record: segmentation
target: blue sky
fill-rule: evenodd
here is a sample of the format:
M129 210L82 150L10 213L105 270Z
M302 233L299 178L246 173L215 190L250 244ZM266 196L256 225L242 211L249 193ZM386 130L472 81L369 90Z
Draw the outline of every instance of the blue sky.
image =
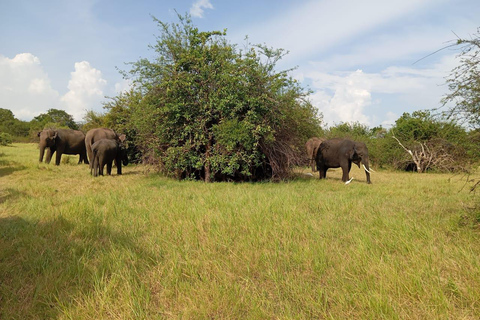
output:
M458 51L447 49L415 62L447 45L458 36L465 38L473 36L480 25L480 0L361 0L274 1L166 0L149 1L137 0L1 0L0 5L0 108L11 109L16 117L23 120L29 120L51 108L64 109L80 122L87 110L103 111L101 103L129 86L116 69L128 69L125 63L153 57L155 53L147 47L155 42L159 31L151 15L165 22L177 22L175 10L181 14L190 13L195 24L203 31L227 29L227 38L241 47L247 34L251 42L288 50L289 54L277 65L281 69L297 68L290 74L312 91L311 102L323 113L325 122L329 125L349 121L357 121L372 126L382 125L388 127L405 112L438 107L442 96L446 94L445 78L458 63Z

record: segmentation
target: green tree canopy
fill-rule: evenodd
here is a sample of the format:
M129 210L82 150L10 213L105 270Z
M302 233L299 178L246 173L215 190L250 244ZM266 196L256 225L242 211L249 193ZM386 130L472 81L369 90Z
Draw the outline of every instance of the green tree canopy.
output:
M7 109L0 108L0 132L8 133L10 135L14 137L27 137L29 133L29 126L28 122L22 121L15 118L13 113L11 110Z
M72 116L63 110L55 109L52 108L47 111L47 113L43 113L39 115L32 120L32 126L39 130L44 129L46 125L48 126L65 127L77 130L79 126L75 122Z
M157 56L153 61L144 59L132 64L130 75L139 94L129 97L136 101L131 113L139 136L137 140L146 155L154 153L163 169L168 173L181 177L202 178L206 181L231 179L238 180L264 179L270 177L283 177L303 158L300 146L311 136L315 135L320 127L320 119L307 98L309 93L302 89L296 81L287 76L287 71L276 72L275 65L285 54L282 50L275 50L262 46L251 46L242 51L227 42L224 31L202 32L193 25L189 16L179 16L180 23L167 24L155 19L159 26L161 33L153 47Z
M83 118L84 122L81 127L81 128L84 132L88 132L91 129L96 128L105 127L105 115L100 113L93 110L88 110Z
M396 152L392 153L392 159L396 164L395 166L400 168L414 161L417 172L424 172L429 169L448 171L465 170L471 158L467 152L470 148L467 131L462 126L451 120L444 120L434 117L430 111L416 111L411 114L405 113L398 119L387 138L391 137L398 142ZM400 154L398 153L402 148L403 150Z

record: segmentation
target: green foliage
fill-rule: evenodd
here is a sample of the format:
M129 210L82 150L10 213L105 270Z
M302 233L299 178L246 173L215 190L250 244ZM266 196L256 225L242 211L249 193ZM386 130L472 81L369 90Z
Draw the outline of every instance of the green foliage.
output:
M63 110L55 109L52 108L47 111L47 113L43 113L34 118L31 122L31 128L34 130L42 130L53 125L53 127L65 128L64 127L76 130L78 130L78 126L73 119L73 117Z
M179 16L180 23L170 25L157 20L161 32L156 45L152 47L158 55L153 62L144 59L132 64L130 75L134 81L134 93L117 99L111 106L126 106L122 99L137 101L133 106L111 109L115 124L125 122L131 128L128 118L132 117L139 147L146 155L158 155L161 167L168 173L183 177L192 176L201 177L208 181L218 178L240 180L263 179L271 177L284 177L301 158L301 151L298 146L319 130L320 120L307 98L308 94L293 79L289 78L286 71L275 72L275 65L284 55L283 50L275 50L262 46L252 46L243 52L227 42L224 31L201 32L192 23L188 16Z
M374 136L375 132L380 130L383 128L376 128L376 131L370 129L367 125L356 122L343 122L334 126L329 128L325 133L325 138L344 138L348 139L361 141L368 140Z
M13 137L27 137L29 133L29 126L28 122L22 121L15 118L11 110L5 109L0 108L0 132L8 133Z
M105 103L104 107L107 111L103 118L103 126L111 128L120 134L125 134L127 139L127 154L130 162L138 162L141 160L142 152L139 148L139 140L138 131L136 126L137 122L141 122L143 120L135 121L135 116L139 113L135 110L140 110L142 106L140 104L142 96L140 91L131 90L122 93L118 96Z
M105 115L100 113L93 110L88 110L85 115L83 119L85 121L82 125L81 127L82 131L87 132L92 129L97 128L105 127Z
M430 111L416 111L411 114L405 113L396 121L395 125L390 131L386 138L391 138L394 136L408 149L415 153L421 154L424 159L430 159L422 170L431 169L445 171L467 170L468 164L475 159L468 153L472 146L468 138L468 132L461 126L451 120L445 120L439 119L433 116ZM405 166L412 162L412 157L398 144L397 150L391 153L389 156L394 167L399 168L405 168Z
M439 120L432 115L430 111L414 111L411 116L409 113L404 113L400 118L396 120L393 130L395 134L400 140L410 142L416 141L423 142L438 138L448 140L457 140L459 139L464 140L466 136L466 130L452 121L445 121Z
M0 132L0 145L6 146L7 145L11 144L13 141L12 136L9 134L4 132Z

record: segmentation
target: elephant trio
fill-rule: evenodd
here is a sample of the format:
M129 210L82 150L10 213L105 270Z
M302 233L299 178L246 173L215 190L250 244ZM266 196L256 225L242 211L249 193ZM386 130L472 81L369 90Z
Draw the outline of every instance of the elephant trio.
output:
M103 175L103 168L107 165L107 175L111 174L112 163L115 162L117 169L117 174L122 174L121 165L128 165L128 160L125 147L125 134L118 135L115 131L105 128L97 128L88 131L86 135L81 131L68 129L46 129L38 133L40 139L39 144L40 153L39 162L43 161L45 150L47 150L46 163L50 163L52 156L56 151L56 159L55 164L59 166L62 154L68 154L72 155L79 154L79 164L83 162L90 165L90 169L94 176Z
M352 163L356 164L360 169L360 164L362 164L365 171L367 183L371 184L370 176L369 159L367 146L362 142L358 142L347 139L342 139L336 138L327 140L318 138L311 138L306 142L307 155L313 172L316 168L319 172L320 179L325 179L328 168L342 168L342 181L345 182L351 181L349 178L349 171L350 173Z

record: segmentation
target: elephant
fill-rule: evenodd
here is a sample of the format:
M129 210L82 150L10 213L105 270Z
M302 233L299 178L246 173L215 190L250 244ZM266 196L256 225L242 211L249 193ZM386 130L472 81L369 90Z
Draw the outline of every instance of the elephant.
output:
M346 139L333 138L335 139L326 140L322 142L317 153L316 158L317 169L319 172L320 179L326 178L326 173L329 168L336 168L341 167L343 172L342 181L345 182L351 181L349 178L349 174L352 162L356 164L360 169L360 163L362 163L365 170L367 182L369 185L371 183L370 176L368 149L364 142L358 142Z
M60 165L61 158L62 154L68 154L72 155L79 154L79 160L78 164L82 163L89 164L87 157L85 143L85 134L81 131L69 129L44 129L37 134L40 139L39 144L40 153L39 162L43 161L45 149L47 148L47 156L45 160L46 163L50 163L52 155L56 152L56 159L55 164Z
M316 137L312 137L307 141L305 145L307 152L307 156L309 160L309 166L311 166L312 172L316 171L315 161L316 163L316 156L318 148L323 141L325 141L325 139Z
M85 145L87 154L90 161L90 169L94 168L93 167L93 156L92 145L97 141L104 139L111 139L123 144L127 138L124 134L118 135L114 130L106 128L96 128L88 131L85 137ZM119 164L115 161L116 165Z
M125 147L123 143L112 139L100 139L93 144L92 147L93 158L92 162L91 171L95 177L99 175L103 175L103 169L106 164L107 166L107 174L111 175L112 166L112 162L115 161L117 168L117 174L120 175L122 174L122 162L124 165L128 165L128 160Z

